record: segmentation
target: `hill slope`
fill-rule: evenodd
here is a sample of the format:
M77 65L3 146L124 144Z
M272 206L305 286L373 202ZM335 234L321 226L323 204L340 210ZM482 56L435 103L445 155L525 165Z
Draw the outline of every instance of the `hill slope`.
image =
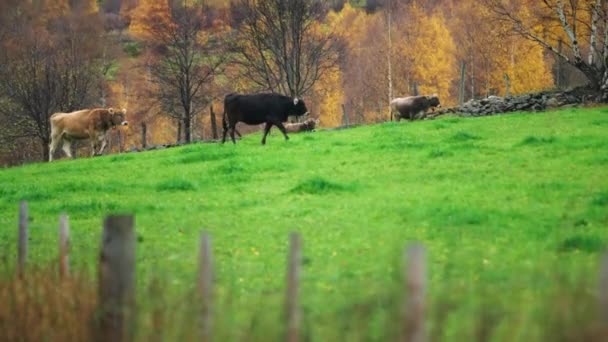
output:
M420 240L429 248L430 296L434 300L444 295L462 303L447 320L457 322L461 313L470 313L480 290L507 312L534 313L543 294L555 286L555 273L592 276L608 236L608 155L608 108L566 110L539 114L519 114L472 119L447 118L417 123L390 123L347 130L294 135L286 142L275 130L265 146L259 145L260 135L248 136L236 145L199 144L161 151L31 165L0 171L0 258L14 264L18 200L29 200L31 213L30 261L37 263L55 260L57 216L64 210L71 216L72 260L76 268L94 270L103 215L112 212L134 212L139 239L137 258L140 285L156 274L172 289L190 287L194 280L199 231L208 230L213 238L218 274L218 293L237 307L265 307L277 305L283 285L288 231L298 230L303 234L305 261L303 287L306 314L313 323L348 309L354 304L369 301L375 309L383 306L381 299L395 282L402 248L407 241ZM239 312L236 325L246 325L253 312ZM310 334L326 337L322 323ZM509 330L498 330L498 335L509 336Z

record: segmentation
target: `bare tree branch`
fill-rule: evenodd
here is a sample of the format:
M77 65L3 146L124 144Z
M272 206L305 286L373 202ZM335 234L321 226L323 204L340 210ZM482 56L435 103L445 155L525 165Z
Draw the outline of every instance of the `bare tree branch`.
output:
M315 28L325 12L325 4L318 0L240 0L239 5L245 14L245 19L240 27L238 37L231 45L231 50L235 53L234 64L240 66L241 75L262 90L278 91L293 96L301 96L309 91L323 72L337 66L337 40L329 33L321 32Z
M186 142L190 142L192 138L192 123L195 117L200 114L210 99L203 94L206 85L210 84L224 63L223 52L216 48L208 41L201 38L203 31L202 22L204 18L203 14L190 8L176 6L172 13L170 22L153 18L149 18L150 35L157 38L155 42L161 52L157 59L150 67L153 82L156 87L152 90L152 94L158 101L162 109L162 113L178 120L183 124Z

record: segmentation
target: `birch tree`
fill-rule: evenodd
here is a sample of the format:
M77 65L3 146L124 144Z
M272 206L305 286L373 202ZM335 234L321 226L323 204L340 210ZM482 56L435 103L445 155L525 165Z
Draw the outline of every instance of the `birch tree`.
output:
M603 93L605 99L608 94L608 0L545 0L534 2L529 2L527 6L536 6L536 14L528 17L521 14L519 7L508 1L498 0L485 0L485 4L495 14L496 19L507 24L510 31L515 33L540 45L580 71L588 79L590 87ZM564 45L567 51L559 51L558 46L558 41L546 33L552 31L553 26L558 26L566 40Z

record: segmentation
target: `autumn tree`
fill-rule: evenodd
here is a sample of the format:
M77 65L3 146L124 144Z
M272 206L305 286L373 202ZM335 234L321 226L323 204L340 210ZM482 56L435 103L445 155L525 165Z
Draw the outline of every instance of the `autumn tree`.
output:
M205 94L206 87L214 78L219 69L223 64L223 57L219 47L202 29L202 12L183 7L174 9L169 22L151 17L149 25L149 34L155 38L154 43L158 48L159 56L150 67L152 81L156 86L152 94L161 103L162 112L180 121L184 130L184 136L186 143L191 141L193 120L203 110L210 100Z
M558 0L526 1L518 2L512 1L484 0L485 5L494 13L497 20L506 25L509 31L517 34L535 43L552 52L562 60L576 68L587 77L590 87L604 93L604 98L608 97L608 0ZM558 42L564 36L566 51L559 51ZM560 28L557 33L555 27Z
M137 6L133 7L129 7L125 2L124 10L129 12L131 19L129 27L129 32L136 38L147 40L155 39L155 35L157 30L162 27L167 27L171 26L171 11L168 0L140 0Z
M243 13L243 20L239 28L239 37L231 47L237 56L235 61L241 68L242 76L251 81L254 88L282 93L292 96L300 96L306 94L323 74L336 66L338 46L330 31L321 29L320 24L326 12L326 2L318 0L239 0L238 5Z
M370 13L346 3L341 11L331 11L327 17L327 24L334 29L334 35L344 44L340 56L338 74L327 78L322 76L321 83L332 101L322 101L327 105L332 104L332 109L323 110L321 118L322 123L342 123L342 103L351 123L373 122L378 121L380 112L384 111L384 117L386 118L385 109L388 103L386 95L387 66L386 59L381 57L386 55L387 49L384 19L380 13ZM328 86L324 84L331 80L341 80L340 85Z
M525 39L518 35L506 34L504 24L495 20L492 13L488 8L479 6L479 2L474 0L460 0L454 2L445 8L446 16L451 15L448 26L456 44L455 57L458 61L465 63L465 100L472 98L506 94L505 74L509 77L510 89L510 94L515 94L540 90L549 88L553 86L553 81L551 69L552 61L547 57L543 48Z

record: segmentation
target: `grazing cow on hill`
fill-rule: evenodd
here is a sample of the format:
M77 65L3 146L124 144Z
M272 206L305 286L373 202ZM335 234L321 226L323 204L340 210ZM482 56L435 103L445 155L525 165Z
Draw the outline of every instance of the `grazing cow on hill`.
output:
M398 122L403 118L407 119L411 121L418 118L424 118L426 111L430 108L434 109L442 106L437 95L433 95L431 96L413 96L393 99L390 104L392 112L397 112L396 118Z
M274 93L261 93L249 95L231 94L225 96L224 103L223 126L223 137L222 142L224 143L226 139L226 135L229 129L233 143L236 143L235 138L236 123L241 122L250 125L256 125L265 123L264 132L261 143L265 144L267 135L270 129L273 125L279 128L287 140L289 139L283 123L287 121L289 115L301 116L309 113L303 100Z
M308 119L303 122L295 123L289 123L285 125L286 131L289 133L296 133L309 131L313 131L319 123L319 119L308 118Z
M121 125L129 125L125 119L126 109L118 110L101 108L81 110L69 113L55 113L50 117L51 129L51 141L50 146L49 161L53 161L53 155L58 146L63 142L62 148L68 157L72 158L71 150L71 142L75 140L80 140L89 139L91 144L91 155L102 154L107 142L106 134L109 129ZM96 154L96 150L99 142L101 142L101 147Z

